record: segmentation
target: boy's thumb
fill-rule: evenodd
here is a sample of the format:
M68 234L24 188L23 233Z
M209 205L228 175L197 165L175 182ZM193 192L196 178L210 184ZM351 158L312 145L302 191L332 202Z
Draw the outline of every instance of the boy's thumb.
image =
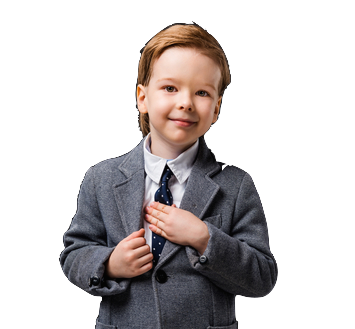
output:
M136 231L132 233L124 239L124 240L128 241L138 237L144 237L145 231L142 227L139 231Z

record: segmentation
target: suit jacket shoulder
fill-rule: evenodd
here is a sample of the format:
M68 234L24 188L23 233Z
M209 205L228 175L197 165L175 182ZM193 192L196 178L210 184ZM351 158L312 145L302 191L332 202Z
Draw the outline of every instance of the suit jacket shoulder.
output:
M85 176L84 181L89 179L93 180L93 185L102 187L106 188L110 188L118 185L130 178L137 173L141 173L144 177L144 167L143 144L143 139L137 146L127 153L121 156L105 160L98 163L92 166L87 172Z

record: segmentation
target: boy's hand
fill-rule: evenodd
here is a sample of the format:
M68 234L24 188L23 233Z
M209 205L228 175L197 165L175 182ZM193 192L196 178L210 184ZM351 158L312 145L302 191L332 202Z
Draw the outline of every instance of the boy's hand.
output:
M208 230L207 225L197 217L188 211L176 208L176 205L168 206L154 201L150 206L145 208L146 213L145 218L151 225L149 227L153 232L161 236L174 243L182 245L188 245L196 249L201 254L203 254L207 246L210 236Z
M111 278L129 278L138 276L150 270L152 266L153 255L150 251L150 247L147 245L144 237L145 231L143 228L138 231L134 232L119 243L111 254L106 264L106 275Z

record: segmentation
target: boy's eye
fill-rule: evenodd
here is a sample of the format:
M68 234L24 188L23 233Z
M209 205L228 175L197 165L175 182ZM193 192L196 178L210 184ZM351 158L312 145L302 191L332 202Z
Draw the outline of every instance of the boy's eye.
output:
M169 86L165 87L165 90L168 92L173 92L177 89L174 88L176 87Z
M177 91L175 87L171 86L167 86L163 88L165 89L165 90L170 93ZM202 90L201 90L196 93L198 96L205 97L209 95L206 91Z
M201 90L197 92L197 95L200 96L204 97L208 96L208 93L205 91Z

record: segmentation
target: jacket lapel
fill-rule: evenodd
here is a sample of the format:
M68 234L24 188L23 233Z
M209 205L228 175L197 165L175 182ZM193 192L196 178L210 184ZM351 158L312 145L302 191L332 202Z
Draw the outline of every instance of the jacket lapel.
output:
M182 209L189 211L199 218L202 219L204 215L213 202L214 199L220 187L210 178L216 173L221 170L221 166L216 162L215 157L206 144L203 137L201 137L197 159L194 164L190 175L188 181L180 207ZM163 264L182 247L169 241L166 241L162 254L156 267L158 269Z
M215 160L214 155L210 151L205 144L202 147L202 157L199 156L191 172L181 204L179 208L189 211L201 219L202 219L205 213L213 201L220 187L211 178L216 172L220 171L221 167Z
M119 165L119 170L124 174L127 179L114 185L113 188L117 206L123 222L127 235L129 235L135 231L139 230L142 226L142 207L144 199L145 187L145 182L144 159L142 142L128 154L126 159Z

